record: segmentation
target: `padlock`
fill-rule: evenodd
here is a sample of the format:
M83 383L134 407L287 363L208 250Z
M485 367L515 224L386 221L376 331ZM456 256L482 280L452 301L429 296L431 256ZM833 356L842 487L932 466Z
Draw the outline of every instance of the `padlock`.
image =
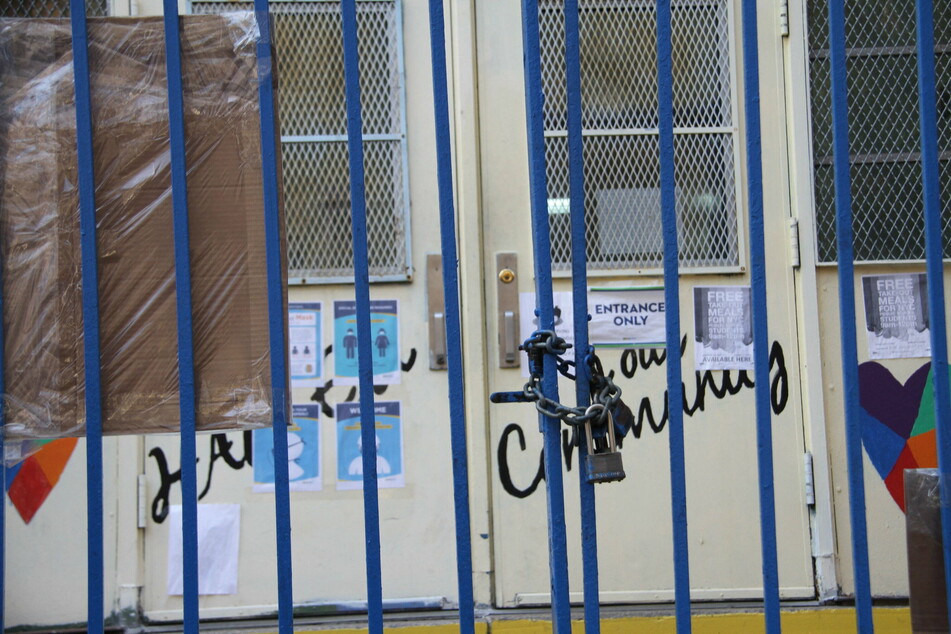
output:
M622 481L625 477L622 461L622 457L617 448L613 417L609 409L607 411L607 422L606 446L599 453L592 437L590 420L584 424L587 444L589 453L586 457L586 481L593 484L607 482ZM593 404L586 411L586 415L599 409L604 410L604 404Z

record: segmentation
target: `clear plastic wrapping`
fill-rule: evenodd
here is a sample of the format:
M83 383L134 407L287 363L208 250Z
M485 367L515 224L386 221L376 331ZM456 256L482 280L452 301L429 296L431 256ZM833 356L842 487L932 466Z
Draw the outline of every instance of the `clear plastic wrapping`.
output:
M904 500L905 506L911 619L914 632L948 632L948 615L943 552L941 512L940 475L938 469L906 469L904 473Z
M69 21L0 19L0 243L2 262L6 437L13 440L83 435L85 427L83 337L74 83ZM107 434L171 432L179 429L176 307L167 94L162 18L90 18L89 29L99 268L103 430ZM253 13L183 17L182 42L198 430L254 428L271 423L270 359L266 291L264 224L256 56L257 28Z

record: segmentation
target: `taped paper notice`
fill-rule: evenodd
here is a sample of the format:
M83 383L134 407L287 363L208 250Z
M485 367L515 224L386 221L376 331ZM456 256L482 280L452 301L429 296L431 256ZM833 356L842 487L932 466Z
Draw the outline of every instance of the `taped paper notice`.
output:
M923 273L862 276L869 359L876 359L931 357L930 322L927 289L927 276Z
M632 287L628 288L590 288L588 294L588 310L591 316L589 324L589 337L592 345L619 347L656 347L665 345L666 335L665 301L663 287Z
M694 287L695 365L697 370L750 370L754 369L751 311L751 295L749 286Z
M237 590L239 547L240 505L214 504L198 504L198 586L200 595L218 595L235 594ZM169 516L167 595L183 595L183 564L182 505L171 505Z

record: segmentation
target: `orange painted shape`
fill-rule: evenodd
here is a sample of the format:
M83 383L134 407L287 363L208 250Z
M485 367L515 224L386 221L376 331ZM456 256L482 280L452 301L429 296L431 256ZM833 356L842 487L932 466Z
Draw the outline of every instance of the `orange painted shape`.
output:
M909 447L906 445L892 470L886 478L885 483L886 487L896 502L903 512L905 511L904 488L903 478L905 469L914 469L919 467Z
M917 462L919 468L935 468L938 466L936 448L936 430L933 429L927 432L919 434L908 439L907 446Z
M78 442L78 438L65 438L58 439L45 445L33 457L42 470L51 486L56 485L70 457Z

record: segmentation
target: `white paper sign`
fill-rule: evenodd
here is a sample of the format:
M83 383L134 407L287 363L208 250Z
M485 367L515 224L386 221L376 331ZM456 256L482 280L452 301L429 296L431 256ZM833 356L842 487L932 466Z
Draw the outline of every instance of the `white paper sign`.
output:
M199 595L214 595L233 594L237 593L240 511L240 504L198 504L198 549ZM167 595L183 595L182 505L171 505L169 516Z
M591 316L589 324L589 337L592 345L620 347L656 347L665 345L666 336L664 287L636 287L634 288L590 288L588 294L588 310Z
M701 287L694 287L695 366L697 370L750 370L754 369L750 286L729 286Z
M927 276L921 273L862 276L869 359L931 357L930 323L927 299Z

